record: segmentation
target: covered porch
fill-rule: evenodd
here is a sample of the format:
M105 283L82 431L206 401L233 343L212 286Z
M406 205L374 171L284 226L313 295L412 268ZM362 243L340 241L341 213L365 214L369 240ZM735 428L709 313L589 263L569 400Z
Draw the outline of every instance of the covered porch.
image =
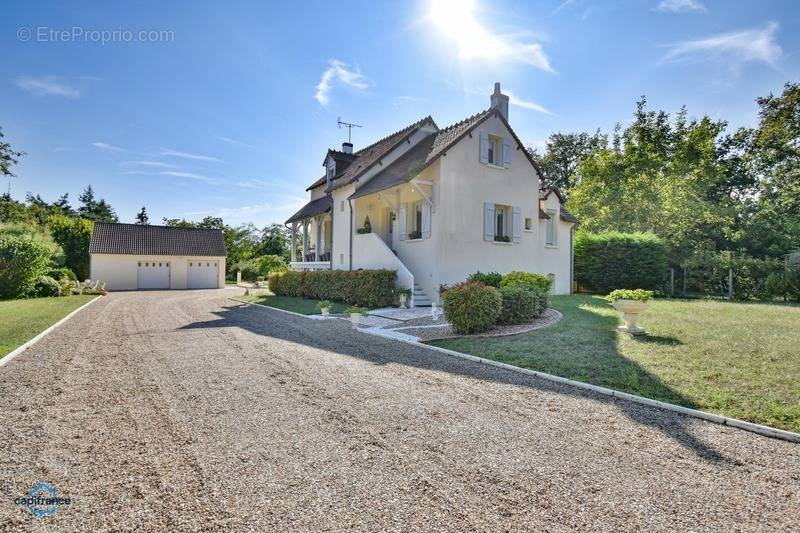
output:
M286 225L291 229L290 249L291 253L290 269L295 270L326 270L331 268L332 232L332 200L328 195L311 201L286 221Z

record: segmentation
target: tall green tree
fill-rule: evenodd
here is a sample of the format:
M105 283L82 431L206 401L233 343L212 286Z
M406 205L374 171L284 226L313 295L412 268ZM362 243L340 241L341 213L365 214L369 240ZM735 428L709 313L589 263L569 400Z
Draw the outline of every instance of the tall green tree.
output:
M139 225L149 225L149 218L147 214L145 206L142 206L141 210L137 213L136 217L136 221L135 223Z
M4 136L2 132L2 127L0 127L0 175L7 177L10 181L11 178L16 177L12 170L13 166L17 164L19 158L25 155L25 153L20 151L14 150L9 143L3 141Z
M49 218L48 224L53 238L63 249L66 266L76 274L79 280L89 279L89 246L94 223L88 219L61 215L54 215Z
M267 226L262 230L256 252L257 255L277 255L283 257L288 261L290 254L290 234L288 229L281 224L274 223Z
M577 171L580 164L594 152L599 149L607 147L609 137L598 130L594 134L582 133L557 133L550 135L547 141L544 153L540 155L532 148L527 149L538 163L543 174L543 183L544 187L555 186L568 196L570 189L575 185L578 178Z

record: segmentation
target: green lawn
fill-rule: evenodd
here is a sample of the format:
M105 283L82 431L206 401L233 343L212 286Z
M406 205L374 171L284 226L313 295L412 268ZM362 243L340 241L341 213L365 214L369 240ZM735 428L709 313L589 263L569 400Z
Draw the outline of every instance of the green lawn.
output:
M523 367L673 403L789 430L800 431L800 306L697 300L655 300L640 320L640 325L648 330L649 336L634 337L615 331L622 317L603 298L588 296L554 296L550 305L564 314L564 318L553 326L529 333L508 337L433 341L435 345Z
M257 295L241 296L240 299L246 301L260 304L276 308L295 312L303 315L321 314L321 312L315 307L320 300L314 299L309 299L298 297L278 296L267 293ZM344 313L349 305L333 302L330 313Z
M96 297L91 295L43 298L0 301L0 359L4 356L65 316L82 305Z

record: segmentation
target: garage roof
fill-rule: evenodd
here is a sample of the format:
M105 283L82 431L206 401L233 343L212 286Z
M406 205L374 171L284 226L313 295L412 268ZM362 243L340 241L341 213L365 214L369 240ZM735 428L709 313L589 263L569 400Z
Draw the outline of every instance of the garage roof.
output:
M88 252L95 254L177 255L182 256L206 256L221 257L227 255L222 229L186 228L166 226L117 223L98 223L94 225Z

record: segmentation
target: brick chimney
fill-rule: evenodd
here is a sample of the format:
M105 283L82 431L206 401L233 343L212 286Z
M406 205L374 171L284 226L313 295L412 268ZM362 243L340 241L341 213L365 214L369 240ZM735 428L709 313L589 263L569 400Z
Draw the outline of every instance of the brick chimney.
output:
M491 108L497 108L506 120L508 120L509 97L501 93L500 83L495 81L494 88L494 93L490 96Z
M349 142L343 142L342 145L342 152L349 154L353 154L353 144Z

